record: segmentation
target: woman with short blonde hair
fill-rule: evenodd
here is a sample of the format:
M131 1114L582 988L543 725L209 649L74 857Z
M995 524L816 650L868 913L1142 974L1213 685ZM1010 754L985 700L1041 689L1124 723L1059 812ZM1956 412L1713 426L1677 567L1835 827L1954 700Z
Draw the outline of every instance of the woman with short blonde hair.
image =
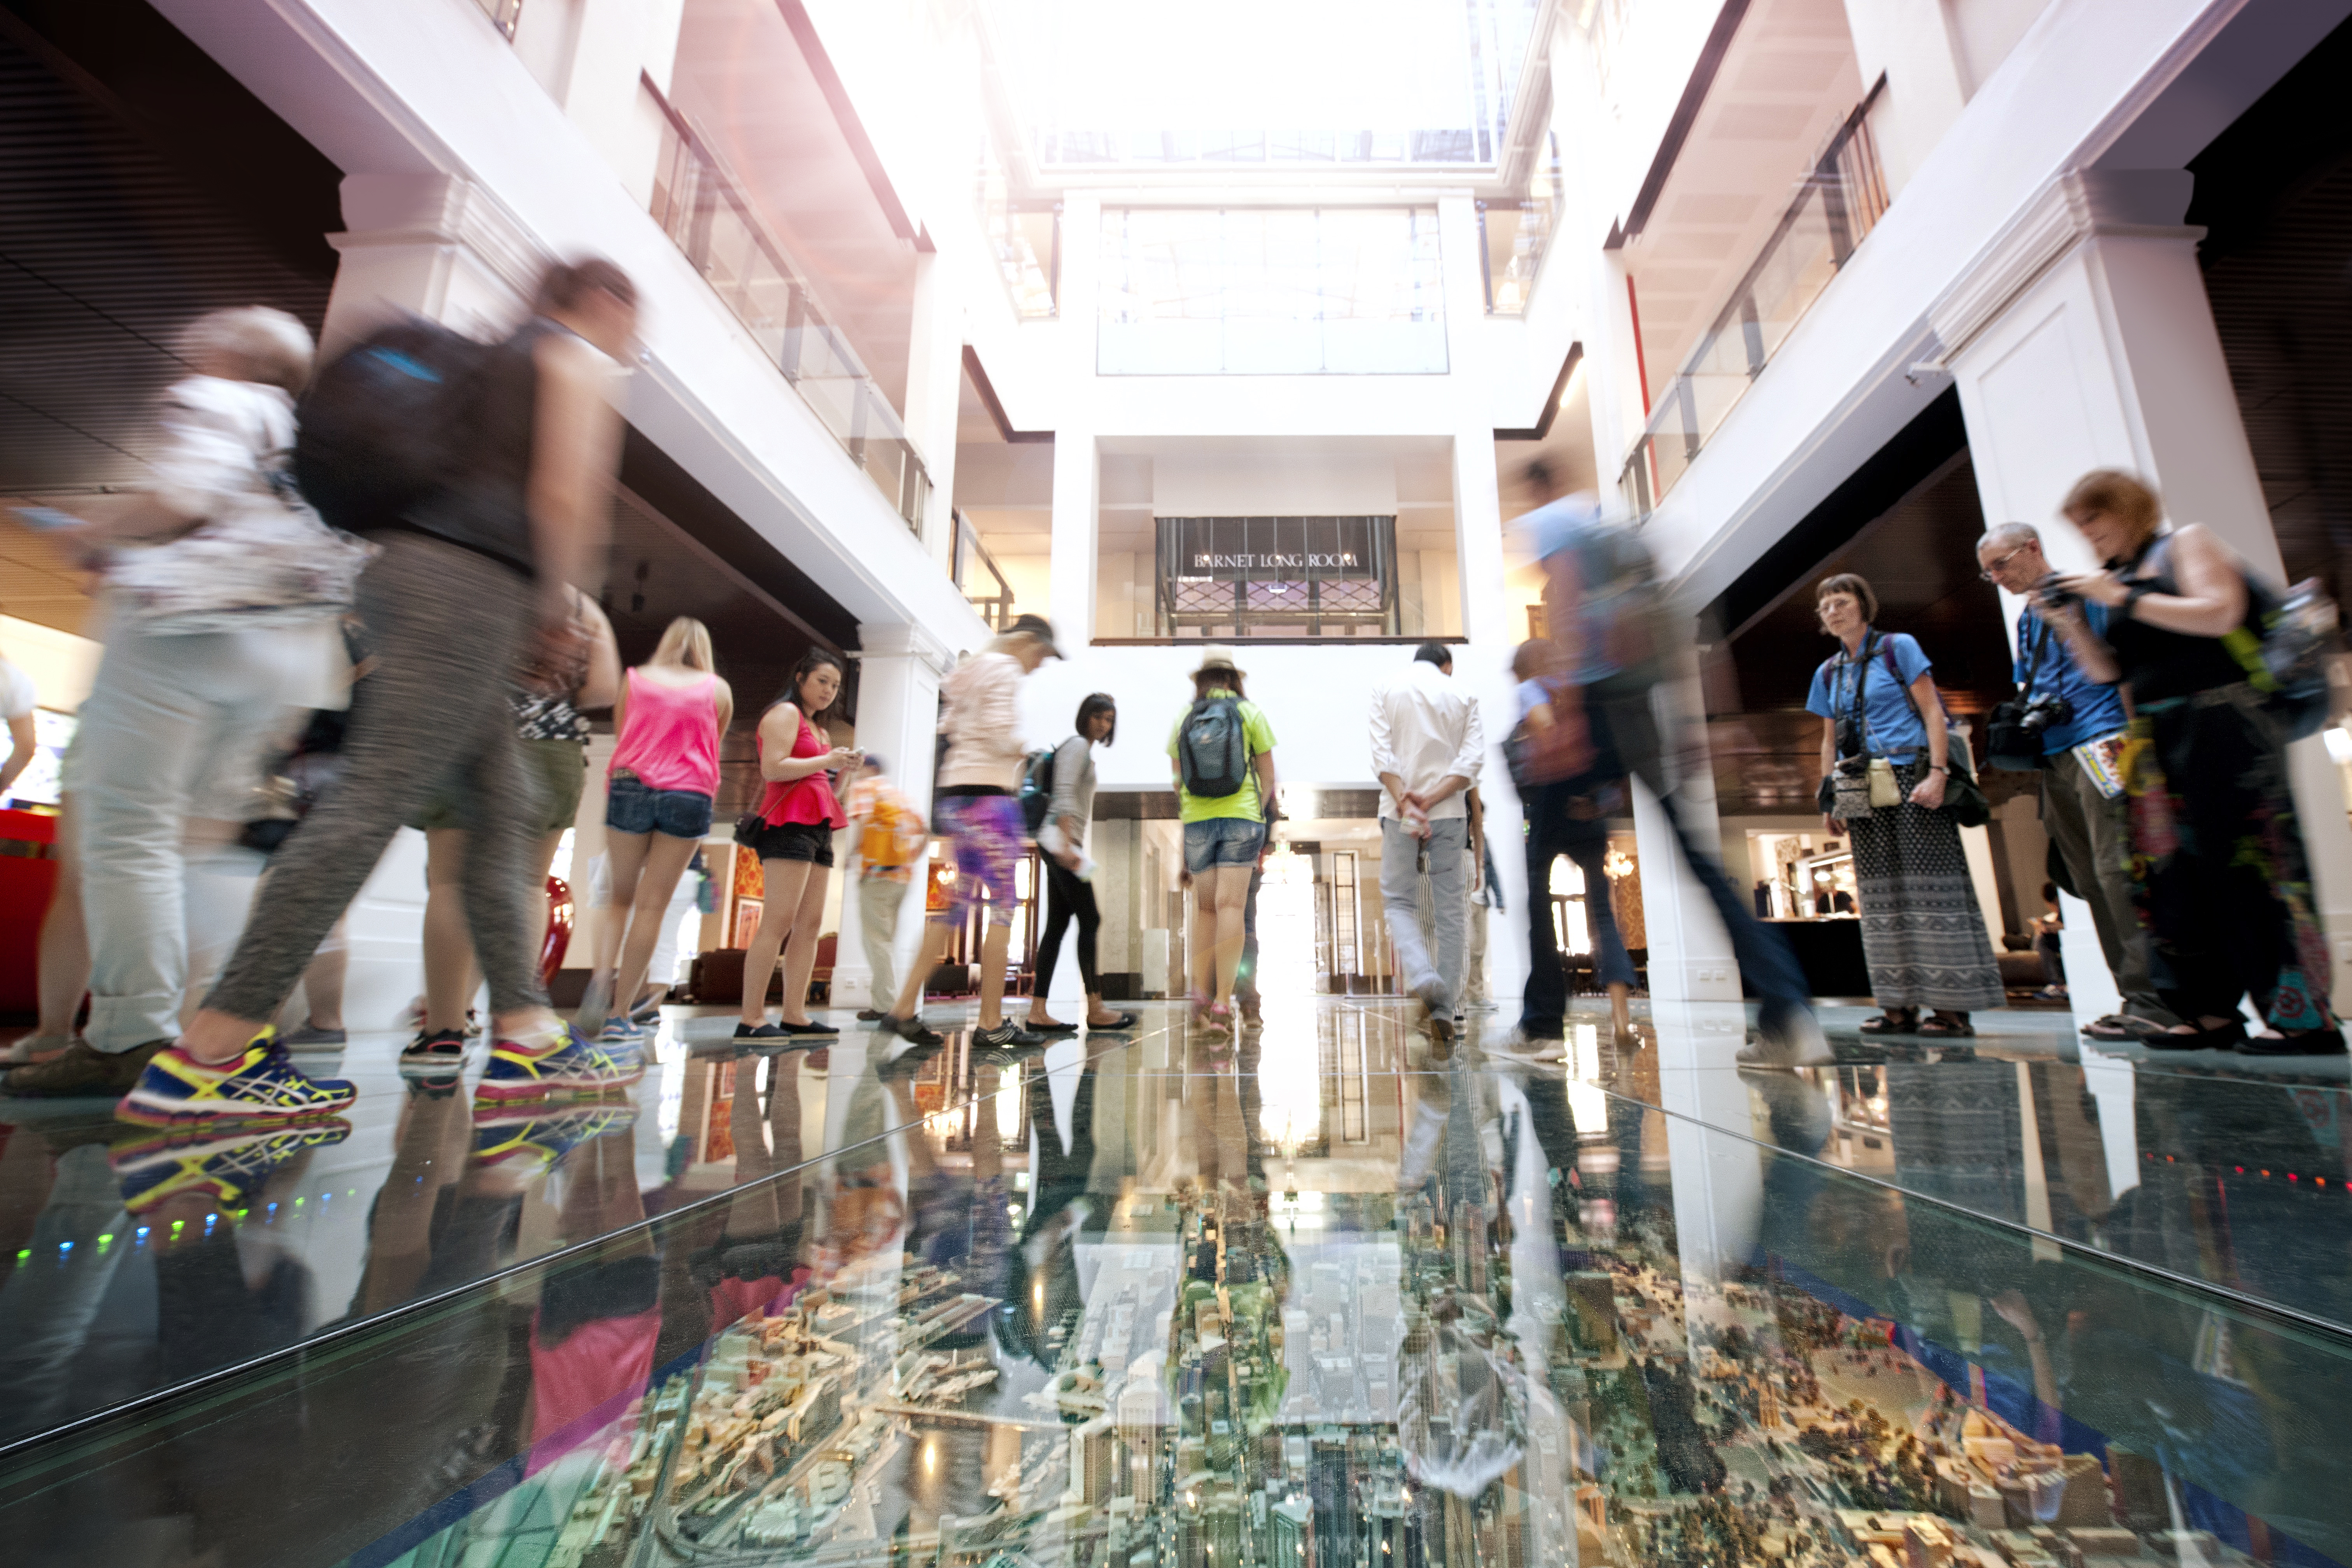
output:
M681 616L669 623L648 662L627 671L614 711L615 749L608 768L606 826L612 897L598 933L596 965L576 1021L583 1030L596 1028L605 1042L622 1044L643 1038L643 1029L625 1016L643 984L670 895L710 827L719 778L719 743L732 717L731 688L715 673L710 633L698 620Z

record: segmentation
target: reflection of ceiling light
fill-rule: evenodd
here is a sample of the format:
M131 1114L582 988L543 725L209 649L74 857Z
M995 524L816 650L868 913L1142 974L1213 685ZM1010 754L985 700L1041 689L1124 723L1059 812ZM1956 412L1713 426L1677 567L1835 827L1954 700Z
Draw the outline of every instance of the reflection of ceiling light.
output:
M1632 874L1634 868L1633 858L1621 849L1611 848L1604 860L1604 872L1611 879L1621 879Z

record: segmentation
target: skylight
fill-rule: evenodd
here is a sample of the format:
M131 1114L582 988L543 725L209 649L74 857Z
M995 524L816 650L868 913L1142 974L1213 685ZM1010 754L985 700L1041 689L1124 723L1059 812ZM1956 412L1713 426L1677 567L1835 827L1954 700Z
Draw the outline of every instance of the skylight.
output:
M1491 164L1498 160L1517 81L1528 45L1538 0L1199 0L1180 8L1160 0L991 0L1017 114L1039 165Z

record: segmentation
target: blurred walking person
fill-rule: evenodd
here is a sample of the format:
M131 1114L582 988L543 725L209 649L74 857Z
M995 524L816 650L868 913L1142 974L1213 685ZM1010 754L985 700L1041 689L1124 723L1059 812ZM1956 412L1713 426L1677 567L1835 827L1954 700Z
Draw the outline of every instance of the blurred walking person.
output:
M180 356L196 371L165 395L152 489L119 518L68 536L98 569L104 587L107 646L66 762L90 957L90 1014L82 1037L56 1058L9 1073L7 1092L29 1096L122 1095L177 1037L190 966L186 909L191 864L222 853L239 834L292 710L317 704L330 674L334 622L350 600L363 552L323 524L295 493L287 468L296 432L294 396L310 380L313 347L306 328L286 313L259 307L211 312L188 329ZM307 965L323 924L294 966Z
M2100 572L2066 574L2035 597L2035 608L2063 630L2086 675L2126 689L2133 716L2119 766L2128 801L2131 865L2139 908L2153 939L2156 989L2181 1023L2142 1042L2157 1049L2221 1048L2250 1055L2340 1056L2347 1047L2328 995L2332 969L2287 767L2288 726L2254 679L2276 685L2262 658L2260 610L2243 563L2201 523L2165 531L2158 496L2132 475L2100 469L2077 481L2061 508L2106 564ZM2241 1000L2250 1000L2264 1024L2250 1035L2239 1014Z
M1485 742L1476 700L1453 682L1451 653L1443 643L1424 642L1402 674L1375 693L1370 709L1372 770L1383 788L1379 808L1382 842L1380 888L1401 980L1421 1005L1433 1056L1449 1058L1457 1029L1457 1001L1464 992L1471 833L1468 795L1484 763ZM1424 879L1433 906L1433 941L1424 937L1419 911Z
M847 821L835 791L832 775L854 776L863 759L856 748L835 745L817 725L831 712L841 689L845 668L838 655L819 647L805 654L793 670L785 690L762 714L756 735L764 785L755 831L742 847L759 858L763 874L763 902L760 921L748 946L736 1039L782 1039L794 1036L832 1037L839 1029L810 1020L805 1008L834 856L833 834ZM766 1023L764 997L781 952L783 956L781 1026Z
M597 603L574 589L571 607L581 635L562 644L562 664L532 672L530 685L510 691L509 702L524 773L534 786L533 804L523 829L532 847L530 889L532 930L544 932L548 919L548 876L565 833L573 828L584 792L590 728L586 711L613 707L620 692L621 670L613 628ZM452 789L412 823L426 835L428 889L423 924L425 1008L416 1035L401 1054L403 1072L439 1077L462 1065L469 1033L468 1009L481 981L465 906L466 868L472 828L463 791Z
M1507 1049L1532 1061L1558 1056L1564 1047L1569 987L1549 892L1552 867L1565 855L1580 871L1595 977L1609 997L1614 1037L1622 1043L1631 1040L1630 996L1637 974L1616 922L1606 866L1612 819L1630 816L1632 807L1622 773L1596 772L1529 786L1522 790L1530 962L1517 1037ZM1522 731L1546 731L1555 723L1553 692L1564 669L1557 647L1547 640L1529 640L1514 652L1517 722Z
M569 1032L548 1006L538 974L539 933L530 929L528 833L530 800L507 698L513 668L536 639L561 646L575 638L570 588L586 580L603 553L609 484L617 460L621 418L607 395L628 354L635 323L635 286L608 261L554 265L538 287L531 319L488 357L480 372L459 465L446 480L389 522L356 599L376 663L352 719L342 780L288 842L218 985L178 1046L157 1056L121 1111L139 1119L305 1115L341 1108L354 1096L349 1084L311 1082L276 1051L266 1024L402 824L454 782L467 793L471 824L465 886L467 923L491 993L493 1050L477 1097L498 1101L627 1082L634 1071Z
M868 994L874 1004L857 1012L860 1022L878 1022L898 993L896 944L900 918L929 839L927 825L911 802L888 778L887 758L866 752L848 802L850 837L856 848L859 865L857 900L861 933L871 975Z
M1649 789L1665 816L1680 852L1724 923L1739 970L1760 998L1757 1040L1738 1053L1743 1066L1784 1067L1832 1060L1814 1016L1803 974L1783 939L1756 919L1748 898L1729 882L1717 858L1690 838L1677 801L1679 784L1664 745L1653 697L1664 673L1665 602L1648 552L1629 531L1606 521L1591 495L1566 496L1547 463L1529 462L1526 480L1543 503L1519 520L1545 569L1545 623L1563 658L1563 675L1547 683L1554 744L1542 752L1549 783L1572 780L1599 816L1616 790L1628 794L1634 777ZM1608 898L1606 878L1588 880L1588 909L1598 912ZM1530 931L1549 878L1548 860L1542 880L1530 877Z
M0 1052L0 1069L46 1060L68 1048L79 1036L76 1019L88 986L89 962L82 917L78 851L69 799L61 795L53 828L56 877L37 939L37 1015L35 1030ZM0 805L36 755L37 692L33 679L20 667L0 656L0 718L5 718L9 736L9 754L0 765Z
M1078 708L1074 732L1055 752L1052 795L1038 841L1045 858L1047 914L1040 934L1027 1028L1036 1033L1072 1033L1079 1026L1059 1022L1050 1015L1048 999L1065 937L1074 920L1077 925L1076 953L1086 996L1085 1026L1090 1032L1131 1028L1136 1016L1107 1007L1102 999L1097 961L1097 941L1101 921L1086 850L1096 791L1095 747L1111 745L1116 733L1117 706L1109 694L1097 692L1087 697Z
M1051 624L1039 615L1024 614L949 676L941 690L940 731L948 740L935 790L934 830L951 844L957 868L955 891L947 909L932 913L923 952L880 1025L911 1045L929 1048L943 1039L920 1023L923 986L942 959L951 932L977 906L986 909L986 929L982 944L978 1028L972 1042L976 1050L999 1053L1035 1047L1043 1038L1009 1022L1002 1013L1012 923L1019 900L1015 872L1028 839L1017 793L1025 752L1020 737L1018 684L1047 658L1060 658Z
M615 749L609 764L605 826L612 894L597 936L595 963L575 1020L583 1031L593 1027L605 1045L626 1046L641 1041L645 1030L625 1016L647 973L669 896L709 829L719 781L719 743L732 717L732 689L717 674L709 633L700 621L680 616L670 623L648 661L627 671L614 709Z
M1195 895L1190 948L1192 970L1191 1021L1214 1033L1234 1033L1232 1004L1244 943L1246 900L1269 830L1276 796L1274 733L1262 710L1244 697L1245 675L1224 645L1207 645L1192 677L1195 699L1178 721L1167 745L1183 832L1183 882Z

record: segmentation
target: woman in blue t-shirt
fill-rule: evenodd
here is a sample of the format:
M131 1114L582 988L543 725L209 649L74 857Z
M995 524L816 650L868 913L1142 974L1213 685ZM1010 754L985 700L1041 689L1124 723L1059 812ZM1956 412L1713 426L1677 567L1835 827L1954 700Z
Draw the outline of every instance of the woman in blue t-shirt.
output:
M1865 958L1881 1016L1859 1026L1864 1034L1972 1037L1971 1010L2002 1005L2004 994L1954 818L1943 808L1949 769L1946 720L1927 655L1908 634L1881 635L1870 626L1877 608L1874 593L1862 576L1841 573L1819 584L1816 605L1824 629L1843 646L1816 671L1806 708L1825 720L1821 752L1823 775L1834 776L1839 759L1885 759L1891 768L1900 801L1847 821L1825 815L1826 829L1852 838ZM1923 1005L1936 1015L1922 1022Z

